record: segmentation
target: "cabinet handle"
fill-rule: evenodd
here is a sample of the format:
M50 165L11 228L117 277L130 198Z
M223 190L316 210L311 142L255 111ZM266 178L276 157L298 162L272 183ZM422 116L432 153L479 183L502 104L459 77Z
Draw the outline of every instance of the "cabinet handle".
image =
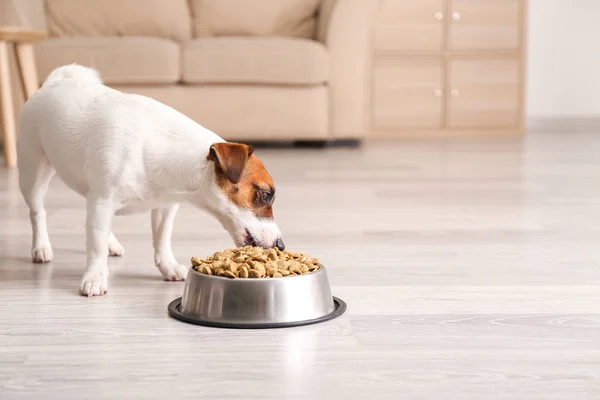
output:
M438 98L442 96L442 90L440 89L435 89L433 92L434 97Z
M444 17L443 13L439 12L436 12L434 15L435 19L439 21L442 21Z
M458 12L453 12L452 15L453 20L457 21L460 20L461 16L462 15Z
M452 89L451 92L451 96L454 97L458 97L460 94L459 90L455 89Z

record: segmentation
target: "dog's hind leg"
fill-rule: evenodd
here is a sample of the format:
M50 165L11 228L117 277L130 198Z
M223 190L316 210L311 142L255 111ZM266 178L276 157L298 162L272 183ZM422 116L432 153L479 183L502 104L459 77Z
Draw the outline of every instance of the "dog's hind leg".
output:
M32 248L31 253L33 262L42 263L52 261L53 257L53 253L47 230L46 213L44 206L44 198L47 192L48 186L51 179L55 175L55 170L48 160L40 145L39 147L33 146L25 152L19 152L18 157L19 181L20 189L24 199L30 210L30 216L32 228Z
M119 242L113 233L114 232L110 232L109 238L108 240L109 256L114 257L122 256L125 252L124 248Z

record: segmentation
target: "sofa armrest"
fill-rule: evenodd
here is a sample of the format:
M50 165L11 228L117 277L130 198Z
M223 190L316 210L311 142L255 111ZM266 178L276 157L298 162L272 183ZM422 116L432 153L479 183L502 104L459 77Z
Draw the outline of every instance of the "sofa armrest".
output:
M330 93L330 125L331 133L334 138L361 138L370 130L371 83L373 51L373 35L375 20L379 6L379 0L323 0L319 15L317 39L324 43L328 50L330 67L329 85Z
M46 29L44 7L44 0L0 0L0 26L7 27L21 28L27 30L45 31Z

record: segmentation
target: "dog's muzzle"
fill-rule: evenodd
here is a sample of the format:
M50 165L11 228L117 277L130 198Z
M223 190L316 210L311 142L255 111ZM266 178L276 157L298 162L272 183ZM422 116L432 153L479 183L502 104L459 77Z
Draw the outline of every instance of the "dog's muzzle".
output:
M268 245L264 246L260 243L257 242L247 229L246 228L244 242L244 246L260 246L268 248L269 247L276 247L280 250L282 251L285 249L285 245L281 237L279 237L273 245Z

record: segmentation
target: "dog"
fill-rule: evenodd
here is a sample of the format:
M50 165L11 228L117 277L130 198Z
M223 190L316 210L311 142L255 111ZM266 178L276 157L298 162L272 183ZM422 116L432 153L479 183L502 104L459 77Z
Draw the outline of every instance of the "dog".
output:
M111 230L113 216L151 211L151 221L155 263L165 280L177 281L186 279L188 268L177 262L171 247L173 223L180 203L188 202L214 216L231 236L236 246L255 245L267 248L285 248L280 231L273 217L275 190L273 179L255 154L252 147L245 144L228 142L174 109L150 98L121 92L105 86L96 70L75 64L60 67L51 72L40 87L24 105L20 114L17 147L20 191L29 208L33 235L31 255L35 263L46 263L54 258L47 230L44 197L51 179L56 172L67 186L86 198L86 265L79 289L81 295L92 297L105 294L108 288L108 256L121 256L125 251Z

